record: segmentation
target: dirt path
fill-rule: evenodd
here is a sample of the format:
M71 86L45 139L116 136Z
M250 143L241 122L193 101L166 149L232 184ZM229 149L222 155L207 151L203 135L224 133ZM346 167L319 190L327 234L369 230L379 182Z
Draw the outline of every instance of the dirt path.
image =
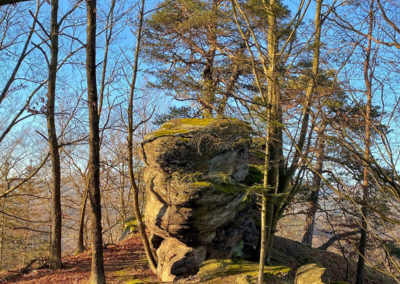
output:
M131 237L115 245L108 246L104 252L104 259L107 283L153 283L157 282L157 278L148 267L140 238L138 234L133 234ZM63 284L88 283L88 279L90 275L91 256L89 250L79 255L67 257L63 259L64 268L55 270L43 269L39 269L33 270L29 273L24 275L15 275L8 273L4 275L0 275L0 283L24 283L39 284L58 283Z

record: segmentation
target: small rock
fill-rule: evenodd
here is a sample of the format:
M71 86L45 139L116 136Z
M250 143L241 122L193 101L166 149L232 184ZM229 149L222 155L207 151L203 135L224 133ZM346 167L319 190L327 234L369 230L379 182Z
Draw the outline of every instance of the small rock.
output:
M314 263L310 264L304 265L299 268L298 269L296 273L295 283L293 284L325 284L322 280L322 276L325 272L325 268L319 267L317 264Z
M207 251L205 247L191 248L182 243L175 239L167 239L162 242L160 247L157 249L157 253L159 264L157 268L158 275L160 276L162 281L167 282L172 282L176 280L184 278L196 274L201 263L205 260Z

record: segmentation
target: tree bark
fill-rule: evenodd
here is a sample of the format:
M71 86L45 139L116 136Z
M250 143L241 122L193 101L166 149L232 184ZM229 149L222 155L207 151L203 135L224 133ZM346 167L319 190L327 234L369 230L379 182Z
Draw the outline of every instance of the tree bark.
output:
M267 118L266 143L264 169L264 181L263 179L264 190L262 198L261 225L261 241L260 250L259 267L257 283L259 284L263 284L264 274L264 267L267 256L269 254L268 249L271 236L271 226L268 225L272 223L271 217L272 217L271 211L272 209L270 201L268 203L267 193L274 184L273 181L277 172L274 170L277 166L275 162L274 148L276 131L276 125L274 121L277 117L278 106L279 102L278 94L275 89L276 85L276 76L275 72L276 56L277 43L276 30L276 17L274 9L275 0L269 0L268 4L264 3L268 17L268 57L269 61L267 79L268 83L267 96L266 100L267 104ZM270 168L271 162L273 165L271 170Z
M321 184L321 176L323 168L323 155L325 147L325 142L323 136L325 129L325 124L318 130L317 141L317 147L316 160L317 158L313 180L313 186L314 188L310 194L306 216L305 232L302 239L302 243L311 247L312 247L313 233L314 232L315 218L318 207L319 195Z
M316 3L316 10L314 23L315 27L315 36L313 48L312 76L309 80L306 93L306 100L303 115L303 120L300 135L299 149L296 155L300 155L299 151L303 151L310 113L311 97L314 91L317 81L320 56L320 41L322 24L321 19L321 9L323 0L318 0ZM315 220L315 216L318 205L318 200L321 182L321 176L323 165L323 161L324 141L322 136L324 130L320 129L317 139L318 143L317 161L314 174L314 183L315 191L312 191L310 195L309 208L306 218L305 232L303 236L302 243L307 245L312 246L312 242ZM325 129L325 125L321 128Z
M362 197L361 214L361 235L358 249L359 253L359 257L357 267L356 284L364 284L364 272L366 252L366 248L368 240L368 224L367 220L368 214L368 207L369 189L368 191L369 183L369 169L367 164L365 162L363 170ZM367 100L365 118L365 140L364 161L368 161L370 157L371 129L372 96L372 80L373 74L370 68L371 54L372 40L370 36L368 39L368 45L366 51L366 57L364 63L364 79L366 87L366 92ZM372 36L374 17L374 0L371 0L370 4L369 19L369 26L368 35Z
M105 283L105 277L103 259L103 241L102 237L101 210L100 177L100 143L99 128L98 105L98 101L96 77L96 6L96 0L86 0L87 8L87 33L86 56L86 66L88 90L89 129L89 179L88 183L89 191L89 197L91 208L91 232L92 254L91 274L90 283L100 284Z
M284 169L282 146L283 146L282 129L282 115L280 107L281 100L279 91L277 90L276 73L276 65L279 60L277 52L277 39L276 14L273 7L277 4L275 0L269 0L268 5L265 0L263 2L268 11L268 58L269 60L267 76L268 86L268 93L267 106L269 110L266 148L268 149L268 162L265 170L264 185L271 193L271 197L284 193L294 193L291 189L290 182L295 171L298 167L298 162L300 158L305 144L307 131L309 122L311 97L315 84L318 71L319 59L319 43L321 23L320 18L322 0L317 1L315 20L315 25L316 31L314 43L313 70L313 76L310 80L307 88L304 105L300 133L296 151L292 162L292 166L287 170ZM260 253L260 262L258 276L258 284L263 283L263 268L265 260L269 261L270 255L272 248L274 235L278 221L286 205L289 201L291 197L287 197L281 201L275 202L274 198L268 198L268 194L264 194L263 198L262 219L262 231L266 231L262 236L262 243Z
M61 237L62 225L61 196L61 172L60 165L59 148L55 123L55 104L56 84L58 57L58 35L59 31L58 18L58 0L51 0L51 22L50 45L50 51L51 55L49 68L48 83L47 106L46 119L47 117L48 141L52 165L52 214L51 218L52 222L49 265L51 269L61 268Z

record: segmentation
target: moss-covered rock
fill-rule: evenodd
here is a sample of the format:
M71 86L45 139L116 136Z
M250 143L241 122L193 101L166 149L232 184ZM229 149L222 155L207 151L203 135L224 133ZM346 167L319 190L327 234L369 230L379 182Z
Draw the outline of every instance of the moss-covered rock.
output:
M170 173L177 172L218 172L231 170L236 157L231 154L238 149L246 149L246 157L251 140L250 139L251 127L246 123L233 118L231 119L178 119L172 120L162 125L160 129L153 132L146 136L143 142L143 159L147 164L160 166L164 172ZM242 168L247 172L247 166Z
M246 199L246 187L243 182L248 174L248 168L247 163L251 129L248 124L236 119L175 119L162 125L160 129L153 132L146 136L142 144L142 154L146 167L144 174L147 190L147 197L145 219L147 227L158 241L156 247L158 255L163 256L159 262L159 274L164 281L170 281L184 277L196 270L195 267L209 255L221 257L230 257L238 244L250 230L256 230L251 218L247 218L244 213L248 206ZM196 254L196 262L191 262L188 254L183 252L190 251L197 252L199 248L205 248L206 254ZM172 247L162 244L168 240L169 245L173 239L176 244L176 255L172 257L166 249ZM186 271L179 264L180 262L192 268Z
M322 276L324 273L326 269L317 265L318 264L312 263L310 264L304 265L299 268L296 273L295 284L325 284L322 280Z
M256 263L240 260L235 261L228 259L211 259L202 263L199 271L195 277L197 279L202 283L252 283L256 282L258 271L258 263ZM271 284L275 283L280 284L286 283L282 278L290 272L290 268L285 266L265 266L264 271L266 282Z

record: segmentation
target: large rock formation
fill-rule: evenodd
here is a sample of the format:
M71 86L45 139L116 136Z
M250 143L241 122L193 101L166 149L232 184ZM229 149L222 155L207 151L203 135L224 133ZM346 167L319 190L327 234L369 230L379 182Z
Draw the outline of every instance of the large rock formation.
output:
M236 249L245 247L255 250L258 239L254 222L247 213L250 203L246 197L246 188L242 183L248 173L247 162L251 128L245 123L235 119L177 119L163 124L161 128L145 137L142 154L146 167L144 177L147 189L147 198L145 214L146 225L151 234L151 242L158 258L158 273L163 281L172 281L194 275L198 270L200 263L209 258L229 258Z

